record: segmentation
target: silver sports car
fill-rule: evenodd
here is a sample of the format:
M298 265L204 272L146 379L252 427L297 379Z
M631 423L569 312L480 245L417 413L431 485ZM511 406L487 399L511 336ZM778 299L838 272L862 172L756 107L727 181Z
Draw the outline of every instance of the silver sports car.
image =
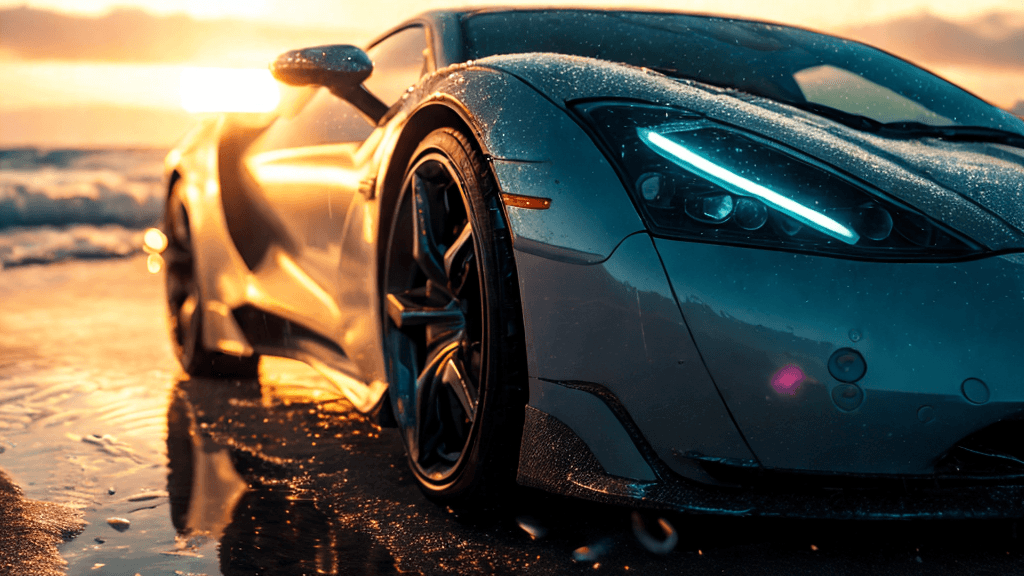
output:
M261 354L298 358L321 370L362 412L401 432L414 475L429 498L459 507L487 506L518 484L606 502L679 511L837 518L1024 517L1024 121L899 58L856 42L771 23L663 12L485 9L430 12L404 23L363 49L342 44L286 52L270 66L277 79L296 88L272 116L224 116L196 128L168 157L166 270L173 342L184 370L192 375L252 377Z

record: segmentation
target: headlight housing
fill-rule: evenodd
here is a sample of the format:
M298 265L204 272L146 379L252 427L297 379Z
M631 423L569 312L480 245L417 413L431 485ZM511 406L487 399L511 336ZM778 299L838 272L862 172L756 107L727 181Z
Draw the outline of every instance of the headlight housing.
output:
M624 102L591 102L574 105L574 110L592 127L619 168L641 214L653 234L675 238L870 259L941 260L961 258L983 252L979 246L914 209L857 182L804 155L759 136L673 108Z

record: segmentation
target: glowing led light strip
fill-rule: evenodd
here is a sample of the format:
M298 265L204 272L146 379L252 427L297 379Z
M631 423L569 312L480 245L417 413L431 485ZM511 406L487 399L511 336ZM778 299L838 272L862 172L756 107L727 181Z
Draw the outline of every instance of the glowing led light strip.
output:
M732 172L694 153L685 147L650 129L638 128L639 137L661 156L675 163L682 168L698 176L708 179L732 192L742 196L755 196L771 207L781 211L808 226L850 245L856 244L860 237L857 233L825 215L804 206L782 195Z

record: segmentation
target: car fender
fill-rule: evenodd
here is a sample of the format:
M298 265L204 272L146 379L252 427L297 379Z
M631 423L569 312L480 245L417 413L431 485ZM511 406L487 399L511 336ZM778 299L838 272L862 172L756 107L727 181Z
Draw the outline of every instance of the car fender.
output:
M491 164L502 193L551 201L545 209L520 208L506 203L506 210L517 248L539 251L576 261L595 262L606 258L627 235L645 229L615 171L582 128L561 107L521 80L507 73L487 67L468 64L442 69L405 98L414 103L406 114L414 120L424 108L435 105L445 106L457 112L473 133Z
M484 66L464 65L440 72L406 97L418 104L397 112L393 121L409 130L430 107L443 106L455 112L470 129L490 161L505 203L518 273L527 344L530 413L544 416L527 420L537 424L550 415L565 424L590 448L603 468L614 475L643 482L665 473L664 460L674 472L706 482L715 482L683 455L692 453L745 461L753 459L701 362L652 243L614 168L567 111L516 77ZM551 200L547 209L522 208L509 201L509 194ZM524 437L541 431L527 427ZM521 471L530 469L529 463L521 463Z

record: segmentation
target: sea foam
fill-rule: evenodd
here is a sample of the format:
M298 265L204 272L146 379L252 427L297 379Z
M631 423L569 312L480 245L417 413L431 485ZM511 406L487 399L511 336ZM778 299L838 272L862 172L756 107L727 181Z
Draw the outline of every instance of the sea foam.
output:
M164 150L44 150L26 148L0 151L0 266L5 267L73 259L89 259L126 256L141 251L141 230L159 221L163 207L164 196L162 180Z

